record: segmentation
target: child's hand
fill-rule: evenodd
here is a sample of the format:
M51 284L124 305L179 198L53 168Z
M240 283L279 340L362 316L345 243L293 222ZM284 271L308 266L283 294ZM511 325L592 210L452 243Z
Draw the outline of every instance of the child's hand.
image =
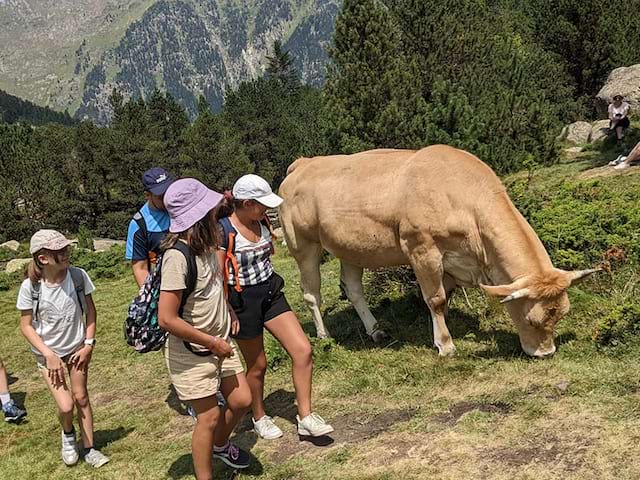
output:
M85 346L73 354L70 358L69 363L75 366L79 370L85 370L88 366L92 355L93 347L86 344Z
M229 357L233 355L233 351L230 344L225 340L220 337L212 337L212 340L209 342L208 349L218 356L218 357L225 358Z
M64 381L64 365L60 358L53 353L49 354L45 355L46 367L48 371L48 376L51 381L53 385L61 385Z

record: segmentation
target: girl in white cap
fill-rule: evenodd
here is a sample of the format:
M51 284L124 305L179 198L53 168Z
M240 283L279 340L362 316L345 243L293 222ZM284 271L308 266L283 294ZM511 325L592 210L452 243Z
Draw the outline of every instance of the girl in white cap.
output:
M62 460L67 465L74 465L80 459L73 422L74 404L77 409L78 421L82 436L84 460L90 465L97 468L108 462L109 458L94 448L93 415L87 388L88 369L95 344L96 320L96 310L91 295L95 288L86 272L79 268L70 266L69 259L71 242L56 230L40 230L31 237L30 252L33 257L28 268L28 277L21 284L16 307L21 311L20 329L32 347L38 366L57 405L62 431ZM66 379L65 370L68 374L69 385Z
M274 271L271 260L273 250L270 231L263 221L267 208L277 208L284 200L273 192L267 181L257 175L249 174L240 178L233 187L233 197L226 200L226 208L219 211L219 221L223 236L221 248L218 254L227 278L229 301L239 319L240 328L235 337L247 365L247 378L252 394L253 423L255 432L263 439L274 439L283 435L282 431L266 413L263 397L265 375L267 363L264 349L263 332L264 327L280 342L292 359L293 377L298 411L297 420L298 435L318 437L333 432L333 428L319 415L313 412L311 402L312 372L313 367L311 346L295 314L291 309L283 292L284 280Z

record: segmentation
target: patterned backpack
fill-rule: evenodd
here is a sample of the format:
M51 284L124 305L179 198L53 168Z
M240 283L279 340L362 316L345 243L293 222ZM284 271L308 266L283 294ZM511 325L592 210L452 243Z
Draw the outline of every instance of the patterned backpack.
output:
M140 353L160 350L164 344L168 335L158 324L158 306L160 294L162 255L147 277L138 294L132 301L129 307L127 317L124 323L124 336L127 343ZM185 303L195 287L197 279L197 267L194 256L188 246L183 241L179 241L171 248L180 251L185 257L187 261L187 270L186 287L182 295L181 305L178 313L181 318Z

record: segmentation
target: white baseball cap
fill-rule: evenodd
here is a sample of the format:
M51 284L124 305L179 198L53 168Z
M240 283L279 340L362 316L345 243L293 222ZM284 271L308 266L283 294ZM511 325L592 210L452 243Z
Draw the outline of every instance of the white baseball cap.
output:
M283 202L282 198L274 193L267 181L257 175L251 174L247 174L238 179L234 185L232 192L234 198L240 200L254 200L269 208L276 208Z
M59 232L54 230L43 229L38 231L31 237L30 244L30 253L34 254L40 250L45 249L55 251L61 250L66 247L72 244L72 242Z

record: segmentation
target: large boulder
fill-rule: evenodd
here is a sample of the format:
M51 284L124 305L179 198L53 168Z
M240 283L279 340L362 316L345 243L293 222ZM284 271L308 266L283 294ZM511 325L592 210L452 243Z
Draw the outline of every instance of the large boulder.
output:
M637 113L640 109L640 64L636 64L628 67L621 67L613 70L609 75L604 85L597 95L596 107L601 114L606 116L609 103L611 102L614 95L619 94L623 96L627 102L629 102L633 111Z
M0 244L0 248L5 248L13 251L17 251L20 245L19 242L15 241L16 240L11 240Z
M566 126L563 130L563 136L565 141L572 144L579 145L588 143L591 137L592 127L590 123L582 121L579 121Z
M27 264L31 261L30 257L25 259L15 259L11 260L6 264L5 271L7 273L22 272Z
M590 140L591 142L595 142L602 139L607 137L610 133L609 126L609 120L600 120L592 123L592 128Z

